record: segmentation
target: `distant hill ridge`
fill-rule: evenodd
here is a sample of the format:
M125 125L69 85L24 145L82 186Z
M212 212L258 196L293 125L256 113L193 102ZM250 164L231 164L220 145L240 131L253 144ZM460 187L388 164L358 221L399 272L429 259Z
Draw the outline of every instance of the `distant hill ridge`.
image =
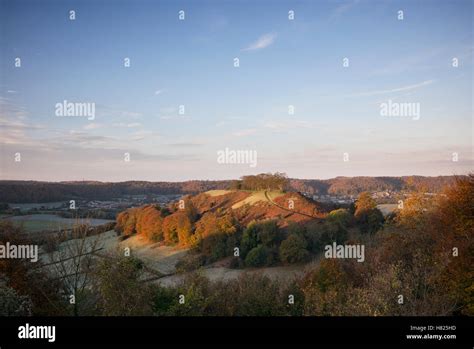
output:
M211 181L207 180L194 180L179 182L155 182L143 181L109 182L87 181L53 182L27 181L3 180L0 184L0 202L19 203L50 202L74 199L105 200L126 195L167 194L195 194L211 190L218 190L227 189L233 184L232 180ZM414 176L405 176L401 177L338 177L326 180L310 179L289 179L289 190L315 195L356 195L364 191L381 191L386 190L395 191L412 190L416 189L431 192L439 192L445 186L454 182L455 176L440 176L436 177Z

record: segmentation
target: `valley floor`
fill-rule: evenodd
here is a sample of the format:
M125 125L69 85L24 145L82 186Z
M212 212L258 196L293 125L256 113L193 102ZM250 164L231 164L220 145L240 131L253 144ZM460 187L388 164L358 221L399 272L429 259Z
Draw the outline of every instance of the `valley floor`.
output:
M139 259L144 263L146 272L146 278L144 281L157 283L164 286L175 286L185 279L187 273L176 273L176 264L188 253L188 249L179 249L175 247L159 245L159 243L151 244L141 236L137 235L132 236L125 240L121 241L115 231L111 230L104 233L92 236L86 238L86 244L95 250L100 250L95 255L101 258L107 258L115 253L125 253L126 248L130 248L131 255ZM317 262L313 262L305 265L280 266L257 268L234 269L223 266L223 263L218 262L202 268L201 273L212 281L224 281L236 279L244 273L260 273L272 279L277 279L283 282L287 282L304 274L306 268ZM68 246L75 244L76 240L69 240L60 244L59 251L52 254L43 253L42 258L44 263L49 263L61 259L60 254L68 250Z

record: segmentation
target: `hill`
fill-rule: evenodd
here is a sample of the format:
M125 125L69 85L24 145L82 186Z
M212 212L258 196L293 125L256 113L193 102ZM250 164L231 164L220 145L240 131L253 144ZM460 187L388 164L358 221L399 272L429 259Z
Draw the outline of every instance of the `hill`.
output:
M279 253L280 244L288 237L289 232L296 227L304 227L309 224L320 224L328 213L324 207L296 192L267 191L223 190L213 190L192 196L187 196L165 208L153 205L131 208L120 213L117 218L116 230L122 235L122 240L137 235L153 243L160 242L164 245L182 248L190 248L195 252L182 262L188 268L195 268L233 255L235 263L244 263L248 266L271 265L281 260ZM300 261L306 260L309 255L305 243L295 247L303 253ZM238 248L238 256L235 255L235 248Z
M163 239L166 243L176 243L184 246L192 244L193 240L200 239L209 234L209 230L215 229L218 225L219 220L225 220L237 227L246 227L250 222L272 220L276 221L279 227L285 227L294 222L306 222L324 218L328 212L322 205L307 198L297 192L263 191L221 190L212 190L200 194L186 196L181 200L173 203L167 208L161 208L155 205L147 205L140 207L132 208L120 213L117 218L117 230L127 235L138 234L146 235L152 241Z

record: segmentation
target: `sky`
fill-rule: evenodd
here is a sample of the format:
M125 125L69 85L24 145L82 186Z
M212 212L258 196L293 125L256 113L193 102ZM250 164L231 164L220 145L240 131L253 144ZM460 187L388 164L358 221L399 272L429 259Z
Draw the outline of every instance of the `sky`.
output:
M55 181L93 180L108 181L142 180L157 181L178 181L194 179L233 179L243 175L280 171L293 178L330 178L338 176L464 175L473 170L473 1L440 1L434 0L412 1L357 0L339 1L245 1L159 1L50 1L0 0L0 179ZM246 163L218 162L218 154L226 149L230 152L245 151L256 155L256 166ZM94 104L94 115L77 112L58 114L57 105L65 102ZM392 108L388 116L380 111L389 104L394 108L407 106L414 107L401 116Z

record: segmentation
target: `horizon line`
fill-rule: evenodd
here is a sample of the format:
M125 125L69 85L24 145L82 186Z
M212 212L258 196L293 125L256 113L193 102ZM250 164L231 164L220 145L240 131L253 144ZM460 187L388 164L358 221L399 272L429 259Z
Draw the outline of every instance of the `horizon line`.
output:
M241 180L238 178L231 178L229 179L191 179L175 181L169 180L149 180L135 179L116 181L107 181L91 179L73 180L47 180L25 179L0 179L0 182L29 182L52 183L75 183L88 182L111 183L141 182L156 183L160 182L173 183L181 183L193 181L205 181L212 182ZM286 177L290 180L316 180L325 181L340 178L393 178L416 177L434 178L441 177L454 177L469 176L470 174L474 174L474 170L473 170L465 174L437 175L420 175L416 174L396 176L380 175L370 176L372 175L346 176L339 176L324 178L308 178ZM265 171L259 174L266 174Z

